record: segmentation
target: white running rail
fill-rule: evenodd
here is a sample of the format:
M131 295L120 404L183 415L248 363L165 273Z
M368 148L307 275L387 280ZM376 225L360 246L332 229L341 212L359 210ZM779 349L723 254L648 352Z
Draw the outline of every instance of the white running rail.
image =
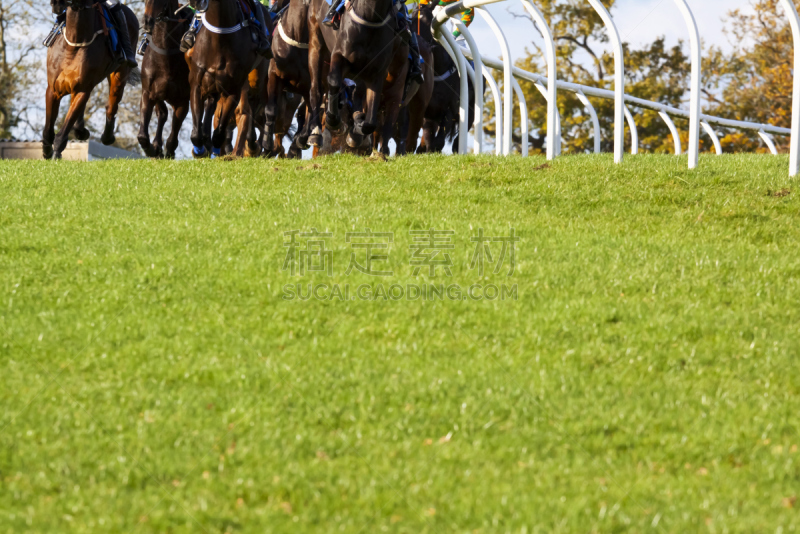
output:
M511 155L513 137L514 92L518 97L522 129L522 153L527 156L527 107L517 80L524 80L535 84L547 101L547 158L552 159L560 155L562 142L561 120L558 115L557 92L563 90L573 92L586 108L593 123L594 152L599 154L601 146L601 131L597 114L588 97L608 99L615 102L614 125L614 161L619 164L623 161L626 121L632 134L631 154L638 153L638 137L634 118L627 105L657 111L672 135L675 154L682 155L680 135L672 119L676 117L689 120L688 166L691 170L698 166L700 129L710 136L717 155L722 154L722 147L713 126L756 131L772 154L778 154L772 135L791 136L790 151L790 177L800 173L800 77L794 77L791 128L727 119L706 115L701 112L701 88L702 62L699 31L689 3L703 0L673 0L683 17L689 33L691 69L689 111L679 108L626 95L624 85L624 51L619 33L609 12L599 0L586 0L596 11L606 27L613 49L615 66L613 91L558 80L557 60L552 32L535 0L519 0L544 37L547 77L514 67L507 40L500 27L482 6L506 0L464 0L448 6L437 14L433 27L433 34L456 62L461 80L460 131L466 133L468 121L468 80L472 81L476 96L475 108L476 124L481 129L475 137L475 153L482 153L484 146L482 123L484 77L494 97L496 116L495 150L498 155ZM453 21L466 39L469 48L459 46L447 28L442 27L448 20L471 8L477 8L478 15L495 33L503 53L502 60L481 55L469 30L461 23ZM785 11L792 30L794 42L794 73L800 73L800 18L792 0L779 0ZM502 102L498 86L489 69L503 72ZM467 135L459 135L458 154L467 153ZM475 61L474 72L467 60Z

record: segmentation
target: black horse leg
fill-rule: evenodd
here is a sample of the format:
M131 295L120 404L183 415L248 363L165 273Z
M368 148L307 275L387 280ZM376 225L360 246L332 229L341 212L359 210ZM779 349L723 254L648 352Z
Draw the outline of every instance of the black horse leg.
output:
M55 152L54 157L59 160L63 151L67 146L69 134L75 122L84 112L90 96L90 92L79 93L72 96L70 104L70 108L66 116L65 121L55 141Z
M193 127L191 137L191 141L193 146L192 155L196 158L207 157L207 150L205 146L204 125L206 113L204 113L206 107L202 101L201 90L198 83L191 88L190 98Z
M154 139L153 149L155 153L155 157L159 158L163 157L163 134L164 128L169 116L169 112L166 103L161 101L156 104L157 122L157 127Z
M55 95L49 85L46 92L46 117L42 140L43 156L46 159L51 159L53 156L53 144L55 137L55 122L59 114L60 100Z
M137 138L140 145L145 154L149 157L154 157L155 155L151 143L149 132L149 128L153 110L154 108L154 103L151 99L148 91L142 91L140 110L141 118L139 132Z
M342 125L340 109L340 90L342 85L343 75L343 61L344 59L340 53L336 52L332 55L330 71L328 77L328 85L329 85L327 106L326 111L326 126L333 132L338 131Z

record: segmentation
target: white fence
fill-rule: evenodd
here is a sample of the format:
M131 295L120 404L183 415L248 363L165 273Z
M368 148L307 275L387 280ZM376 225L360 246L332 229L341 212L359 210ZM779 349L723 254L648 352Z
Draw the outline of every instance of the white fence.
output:
M517 79L531 81L547 100L547 159L553 159L561 153L561 127L557 104L558 90L574 92L587 109L593 123L595 153L600 152L600 125L595 111L587 96L615 100L614 131L614 158L616 163L623 162L625 126L626 120L632 136L632 155L638 152L638 136L635 121L627 105L657 111L672 134L676 155L682 152L680 137L671 117L689 118L688 168L693 169L698 166L700 127L710 136L718 155L723 151L713 125L729 128L755 130L773 154L778 154L771 135L790 135L790 176L796 176L800 170L800 79L794 78L791 129L756 123L731 120L702 114L700 101L702 62L698 27L687 0L673 0L683 17L689 30L691 70L689 111L627 95L624 91L624 52L619 33L609 12L599 0L586 0L598 13L607 29L613 49L615 68L615 90L611 91L558 80L556 48L551 31L542 13L532 0L518 0L544 34L547 77L528 72L512 66L510 51L505 35L490 13L481 6L511 0L465 0L448 6L439 12L434 23L434 35L455 61L460 75L460 132L468 131L468 83L473 83L476 95L474 149L477 154L483 152L484 79L492 92L496 111L496 154L510 155L512 143L513 93L517 94L520 109L522 130L522 155L528 154L528 117L526 103ZM461 22L453 21L466 39L468 49L461 49L449 31L442 31L441 26L452 17L474 7L481 19L487 23L498 39L503 55L502 59L483 57L468 29ZM794 43L794 74L800 72L800 18L792 0L780 0L792 28ZM503 71L503 92L502 99L490 69ZM467 135L460 135L458 153L464 154L468 151ZM474 68L465 59L473 60Z

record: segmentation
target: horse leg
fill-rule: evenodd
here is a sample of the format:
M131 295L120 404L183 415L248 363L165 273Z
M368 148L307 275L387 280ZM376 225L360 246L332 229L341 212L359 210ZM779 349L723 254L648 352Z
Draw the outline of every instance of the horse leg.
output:
M231 95L220 98L221 109L219 115L219 121L212 137L212 158L221 154L222 147L226 136L229 123L235 112L240 95Z
M367 88L366 109L366 113L358 115L355 119L353 130L354 135L352 137L356 140L370 135L376 131L380 104L381 92L381 86L376 87L372 86Z
M213 127L212 129L213 122L215 118L217 105L220 96L215 96L206 101L203 120L203 136L205 148L210 151L212 147L211 142Z
M236 125L238 129L238 134L235 147L232 154L237 157L243 157L245 153L247 142L253 128L253 122L252 109L250 104L250 100L248 96L250 86L246 84L242 91L237 109L238 115ZM232 134L233 127L232 123L230 128Z
M54 127L58 116L60 105L60 99L56 97L49 84L46 91L46 116L45 125L43 130L42 143L43 157L50 160L53 156L53 144L55 137Z
M173 119L170 134L167 140L165 156L168 159L175 159L175 152L179 144L179 136L180 130L189 110L189 106L182 104L173 109Z
M116 72L111 74L108 78L110 90L109 95L108 105L106 109L106 122L104 131L101 137L101 142L106 146L111 145L116 141L114 134L116 116L118 111L119 105L123 97L125 88L127 81L127 76L124 77L121 73Z
M76 121L83 115L91 93L89 91L72 95L69 110L67 113L64 123L55 141L55 152L53 157L56 159L61 159L62 152L66 148L68 141L68 137L71 130Z
M321 111L323 96L323 74L325 66L325 59L322 52L324 44L324 40L318 27L311 26L309 36L310 40L309 57L310 87L307 101L309 116L307 127L309 133L308 141L311 146L320 147L323 145Z
M266 117L265 128L263 138L263 148L265 152L270 153L274 150L275 146L274 139L276 122L278 114L283 110L281 106L284 86L283 80L271 68L267 86L267 100L265 109Z
M193 129L190 137L193 146L192 153L193 157L198 158L206 157L207 151L204 143L205 123L207 119L208 110L208 106L202 99L201 89L198 82L192 85L190 93L190 104L191 108Z
M76 123L73 129L74 135L76 140L81 141L87 141L91 135L88 129L85 124L85 116L81 115L76 121Z
M436 152L436 146L437 142L436 138L439 128L437 122L431 119L424 119L422 140L417 153L432 153Z
M149 157L155 157L155 152L152 147L149 132L149 127L155 102L151 99L148 91L142 91L142 94L140 106L140 112L141 118L139 132L137 138L139 143L145 154Z
M419 139L420 130L423 128L425 107L420 104L419 100L415 98L409 105L408 110L408 119L407 124L408 130L406 136L406 150L412 153L416 152Z
M169 112L166 103L163 101L159 101L156 107L157 116L158 120L153 149L154 147L155 157L159 158L163 158L163 133L165 125L169 117Z
M342 123L340 108L340 91L342 84L343 77L344 59L341 53L335 51L332 56L330 70L328 76L328 95L326 111L326 127L333 132L339 132Z

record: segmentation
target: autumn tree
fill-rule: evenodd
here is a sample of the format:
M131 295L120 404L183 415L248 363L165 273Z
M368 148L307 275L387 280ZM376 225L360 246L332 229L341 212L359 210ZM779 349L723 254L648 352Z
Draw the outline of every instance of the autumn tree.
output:
M589 4L582 0L545 0L538 3L550 25L556 46L559 79L588 86L613 90L614 61L613 54L604 50L609 39L606 29L599 16ZM643 48L636 49L625 43L625 89L627 94L680 108L687 96L690 65L681 43L668 48L662 36ZM593 126L587 111L573 92L561 90L557 101L562 123L564 151L575 153L590 152L593 148ZM656 112L630 107L635 116L639 137L639 150L645 152L673 152L674 147L669 129ZM601 150L613 151L613 132L614 100L589 97L597 112L601 129ZM520 83L529 103L529 118L542 137L546 136L546 101L532 83ZM546 75L546 65L542 48L533 42L527 56L517 63L520 68ZM603 0L604 5L613 11L615 0ZM630 133L626 127L626 149L630 148Z
M731 119L769 124L789 128L791 124L793 73L793 39L788 20L782 7L777 0L755 0L751 3L752 13L739 10L729 11L725 29L733 48L727 53L715 46L704 58L704 111L709 114ZM720 139L724 152L764 152L768 150L755 131L729 130ZM775 136L776 144L781 151L788 151L789 136Z

